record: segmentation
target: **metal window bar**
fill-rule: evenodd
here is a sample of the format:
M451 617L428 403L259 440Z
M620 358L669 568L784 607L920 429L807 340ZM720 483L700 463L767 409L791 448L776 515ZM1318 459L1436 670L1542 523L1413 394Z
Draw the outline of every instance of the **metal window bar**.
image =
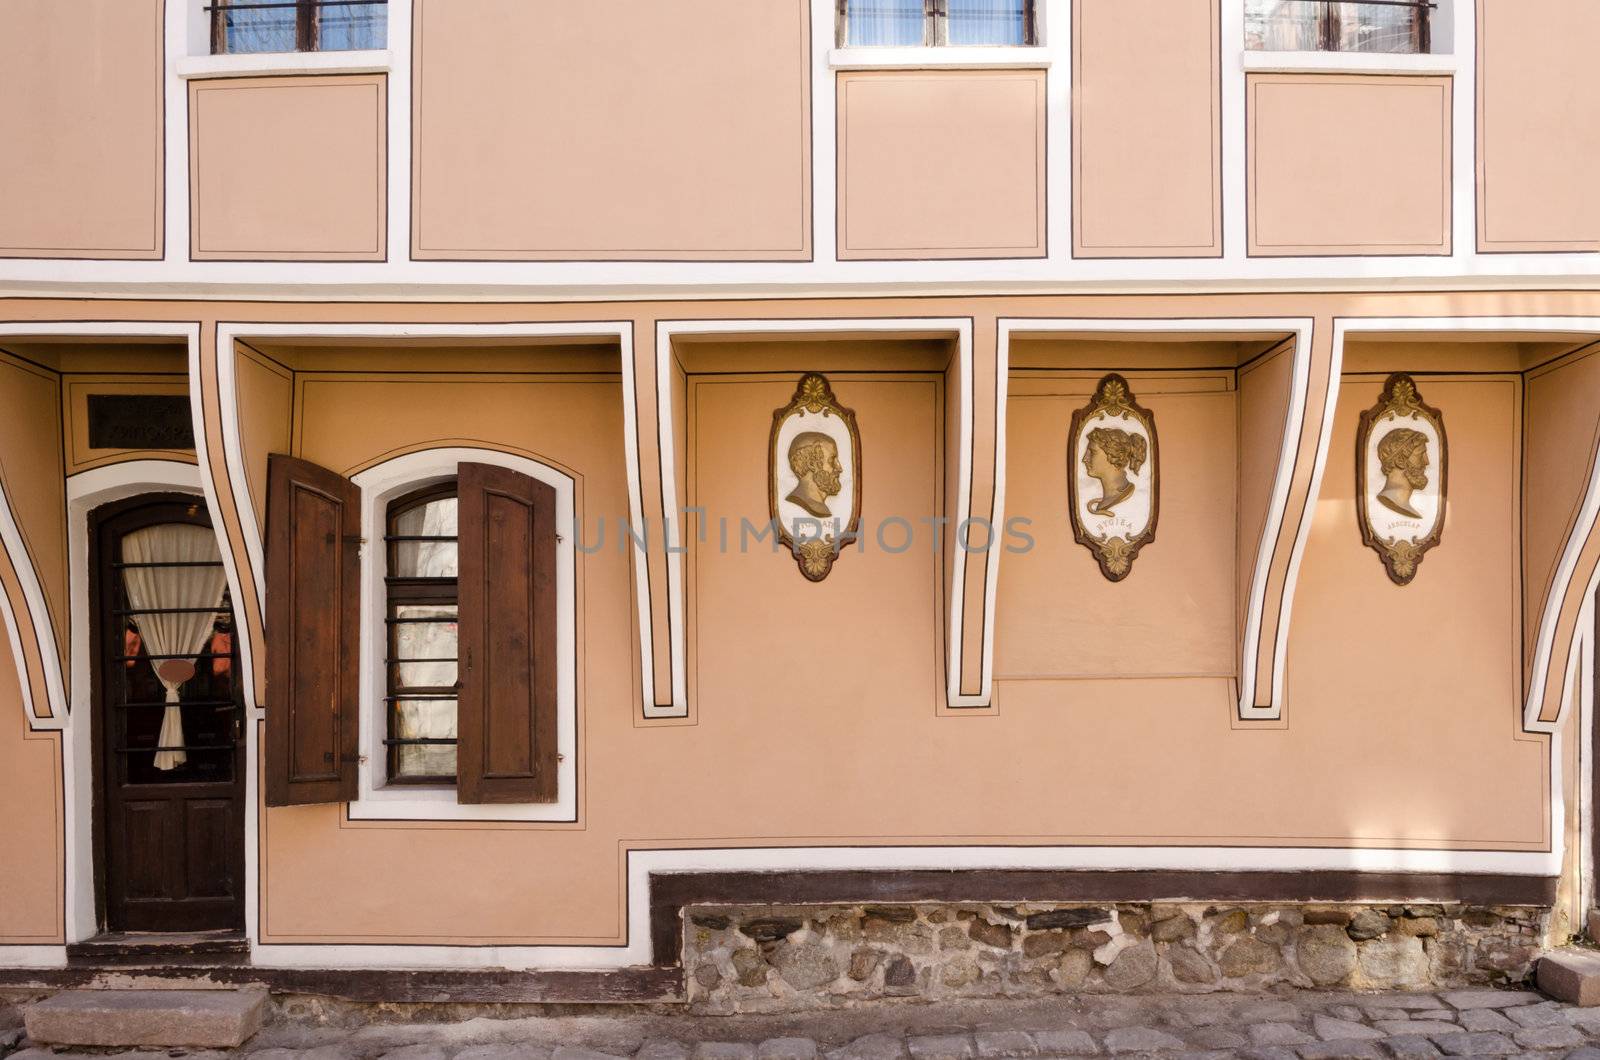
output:
M232 652L204 652L196 654L155 654L117 655L111 656L111 661L118 662L126 662L144 660L157 661L174 659L195 660L216 659L220 658L232 660L233 656Z
M1416 54L1430 54L1432 50L1432 13L1440 7L1438 0L1297 0L1295 2L1317 6L1317 51L1345 52L1341 10L1346 7L1360 8L1367 7L1410 9L1415 13L1411 23L1412 52ZM1262 24L1271 24L1273 20L1270 16L1262 16Z
M234 751L238 745L231 743L226 744L212 744L177 746L157 746L153 745L139 746L125 746L116 748L116 752L120 754L137 754L167 752L196 752L219 751Z
M229 54L227 12L232 11L293 10L295 14L295 51L320 51L320 15L324 8L386 7L389 0L248 0L244 2L229 0L215 0L201 9L210 16L211 50L213 54Z
M162 562L115 562L111 564L112 568L121 570L132 569L161 569L182 568L221 567L225 564L220 561L184 561Z
M382 742L387 746L439 745L456 745L459 741L455 738L387 738Z
M182 707L207 707L220 710L224 708L232 709L237 705L231 700L213 700L184 700L175 705ZM174 705L164 700L159 701L130 701L116 704L123 708L133 708L164 707Z
M231 607L225 606L213 608L199 607L126 609L120 608L113 611L113 615L122 616L176 614L231 614Z

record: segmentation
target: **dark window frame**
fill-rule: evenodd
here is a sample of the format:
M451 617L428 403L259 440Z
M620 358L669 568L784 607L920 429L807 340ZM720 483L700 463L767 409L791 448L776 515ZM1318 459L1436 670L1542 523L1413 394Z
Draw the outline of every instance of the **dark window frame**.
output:
M295 52L321 52L321 10L326 6L354 4L381 8L386 19L388 14L388 0L211 0L204 8L210 18L209 32L211 53L215 55L228 54L262 54L249 52L233 52L228 49L226 10L230 7L245 9L294 9L295 23Z
M456 606L459 624L459 578L400 577L395 575L398 539L407 539L397 531L398 520L404 514L428 503L458 496L458 480L452 478L407 493L389 502L385 515L385 698L384 702L386 767L385 783L391 785L454 786L459 782L456 775L401 775L398 769L398 748L415 743L397 736L397 703L404 698L454 698L460 687L459 654L457 658L458 676L454 686L407 686L399 683L396 638L398 608L405 606ZM458 738L448 742L458 746Z
M908 45L926 47L971 47L964 45L950 45L948 39L948 13L947 0L923 0L923 39L920 45ZM1037 46L1040 42L1037 0L1023 0L1024 33L1021 45L987 45L993 47ZM879 47L875 45L853 45L848 36L850 0L836 0L836 39L838 47Z

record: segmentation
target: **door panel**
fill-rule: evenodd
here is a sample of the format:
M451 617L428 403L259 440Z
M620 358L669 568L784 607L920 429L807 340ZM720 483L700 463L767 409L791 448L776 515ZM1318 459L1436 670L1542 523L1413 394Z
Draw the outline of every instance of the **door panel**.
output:
M99 897L103 926L111 931L195 931L243 927L243 863L242 702L235 682L239 671L230 609L207 516L199 499L166 495L121 502L95 511L92 524L97 651L94 670L97 852L103 872Z

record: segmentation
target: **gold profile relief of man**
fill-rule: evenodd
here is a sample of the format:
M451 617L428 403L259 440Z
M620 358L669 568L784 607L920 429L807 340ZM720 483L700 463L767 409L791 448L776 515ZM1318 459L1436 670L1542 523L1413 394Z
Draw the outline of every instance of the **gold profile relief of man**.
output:
M841 492L843 466L840 460L836 441L829 435L819 432L808 431L797 434L790 443L788 454L789 466L799 481L785 499L812 515L821 518L833 517L827 501Z
M1377 502L1389 510L1408 518L1423 519L1423 514L1415 509L1411 502L1414 491L1426 488L1429 482L1427 471L1429 466L1428 437L1423 433L1414 429L1401 427L1388 431L1379 442L1377 448L1380 471L1385 477L1385 482L1376 496Z
M1133 494L1136 486L1128 478L1129 472L1137 473L1148 457L1148 442L1142 435L1116 428L1103 427L1092 429L1087 436L1087 443L1082 461L1089 476L1099 480L1103 495L1087 502L1086 507L1091 514L1105 515Z

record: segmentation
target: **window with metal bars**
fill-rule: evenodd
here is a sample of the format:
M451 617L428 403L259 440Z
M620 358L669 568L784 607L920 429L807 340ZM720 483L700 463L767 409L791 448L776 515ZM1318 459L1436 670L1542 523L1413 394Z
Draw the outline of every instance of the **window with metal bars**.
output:
M384 49L387 45L388 0L213 0L204 8L210 19L211 52L217 54L277 53L303 51L338 51Z
M837 0L838 46L1017 46L1038 44L1035 0Z
M1320 51L1358 53L1427 54L1434 51L1436 23L1441 4L1450 0L1317 0L1246 0L1245 31L1247 49L1271 51Z
M390 783L454 784L457 776L458 664L458 586L457 485L451 480L406 495L389 504L386 527L387 665L387 778Z

